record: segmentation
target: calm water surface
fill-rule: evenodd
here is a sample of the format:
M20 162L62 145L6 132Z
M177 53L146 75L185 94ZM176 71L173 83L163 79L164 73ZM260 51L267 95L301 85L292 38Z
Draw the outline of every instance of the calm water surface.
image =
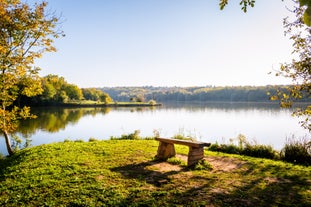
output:
M298 123L299 119L291 116L291 110L285 109L280 109L277 105L267 104L215 103L177 104L175 103L153 108L47 108L39 108L33 109L33 113L38 114L38 119L23 121L20 127L18 135L21 137L30 137L32 146L46 143L57 142L67 139L74 140L81 139L86 141L92 137L98 139L108 139L112 136L117 136L132 133L136 130L140 130L142 136L153 136L154 130L159 131L161 137L171 137L177 134L194 137L199 140L210 142L228 143L230 139L235 138L240 134L245 135L249 141L255 140L258 143L271 145L276 149L281 149L287 139L294 135L297 137L306 135L307 131L301 128ZM0 140L0 153L6 154L3 137Z

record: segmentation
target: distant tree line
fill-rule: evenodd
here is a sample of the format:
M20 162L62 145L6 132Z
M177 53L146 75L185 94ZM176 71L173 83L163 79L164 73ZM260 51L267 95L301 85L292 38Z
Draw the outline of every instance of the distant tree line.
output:
M147 102L152 100L158 102L195 101L240 102L269 102L273 95L287 90L288 86L242 86L220 87L213 86L195 87L155 87L151 86L133 87L114 87L92 88L79 88L77 85L69 83L62 77L50 74L44 77L40 80L43 91L41 94L33 97L29 97L21 95L14 104L19 105L30 105L35 106L56 105L60 105L68 103L83 101L92 101L104 103L115 102ZM298 100L301 101L311 101L311 99L305 99Z
M41 94L30 98L25 96L20 96L16 104L21 105L41 105L39 106L46 105L57 105L80 101L88 101L86 100L108 103L113 101L108 94L99 89L93 88L80 88L76 85L67 82L64 78L57 75L51 75L51 74L41 78L41 84L43 91Z
M116 101L128 101L134 99L138 97L144 100L155 100L158 102L185 101L198 101L241 102L269 102L271 96L281 90L286 90L287 86L272 86L243 86L221 87L210 86L200 87L154 87L150 86L138 87L105 87L101 89L109 94L112 99ZM306 99L301 100L302 101L311 101Z

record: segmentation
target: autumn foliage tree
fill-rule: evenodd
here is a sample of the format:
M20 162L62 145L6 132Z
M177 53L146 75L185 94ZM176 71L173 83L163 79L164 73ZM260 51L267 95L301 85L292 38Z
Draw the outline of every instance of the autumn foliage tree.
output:
M52 44L54 39L59 37L63 33L56 28L58 19L54 14L47 14L46 9L47 3L45 2L31 6L18 0L0 0L0 106L0 130L3 134L5 139L7 150L10 155L15 152L11 145L11 139L9 135L16 130L19 120L34 117L30 112L30 107L19 108L13 104L21 95L31 97L42 93L41 82L40 78L38 74L39 68L34 67L34 61L39 58L46 52L54 52L55 50Z
M277 95L273 96L272 99L278 99L283 107L291 107L294 102L303 99L311 99L311 27L305 23L305 14L307 7L305 7L301 4L297 4L293 10L293 11L296 16L293 21L288 18L284 18L284 23L285 33L293 42L293 59L289 62L281 64L280 70L275 74L278 76L283 76L292 80L293 84L288 87L286 91L279 91ZM301 122L302 126L307 129L311 132L311 105L307 105L297 109L294 114L304 118Z

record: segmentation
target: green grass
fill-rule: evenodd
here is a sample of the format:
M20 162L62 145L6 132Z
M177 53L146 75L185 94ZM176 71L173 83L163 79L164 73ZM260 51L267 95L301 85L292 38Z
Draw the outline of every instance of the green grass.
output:
M92 140L92 142L68 142L43 145L18 151L15 155L0 160L0 206L115 206L241 206L311 206L311 167L307 167L289 164L284 162L265 159L253 158L207 151L205 153L208 158L231 159L237 163L237 167L228 171L224 170L229 163L224 163L223 167L209 166L209 163L202 163L202 166L195 170L186 168L183 163L175 159L170 160L174 165L173 170L161 170L161 162L154 160L158 144L156 140L118 140L100 141ZM177 154L187 154L187 147L176 145Z

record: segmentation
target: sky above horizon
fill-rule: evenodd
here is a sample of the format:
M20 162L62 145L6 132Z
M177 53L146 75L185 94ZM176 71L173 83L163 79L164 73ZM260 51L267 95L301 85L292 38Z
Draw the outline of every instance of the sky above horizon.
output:
M239 1L231 0L228 6L221 12L219 8L219 0L86 0L48 0L48 9L55 10L57 15L61 15L61 26L66 36L55 41L58 52L45 54L36 64L42 68L40 75L55 74L62 76L70 83L76 84L80 87L147 86L232 86L282 84L287 84L291 81L267 73L278 69L281 63L291 61L291 42L285 37L282 22L290 13L286 7L290 1L273 0L257 0L254 8L249 8L248 13L243 13L239 5ZM26 0L31 4L37 1L33 0Z

